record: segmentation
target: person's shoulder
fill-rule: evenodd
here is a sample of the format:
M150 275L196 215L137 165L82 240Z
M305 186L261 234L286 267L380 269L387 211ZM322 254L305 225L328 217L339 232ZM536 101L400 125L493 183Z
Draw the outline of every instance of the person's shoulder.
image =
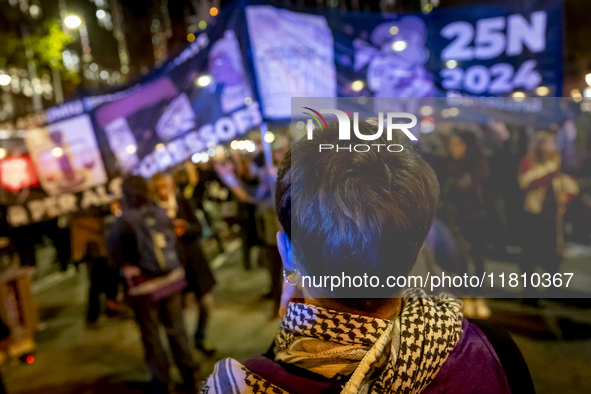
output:
M462 336L434 379L424 392L426 394L433 394L441 392L457 392L486 394L535 393L530 374L524 359L519 349L508 332L502 328L486 320L463 320L462 329Z
M486 341L494 353L498 361L501 365L505 373L511 392L518 393L533 394L535 391L529 370L526 362L519 348L508 331L497 325L485 320L470 319L469 323Z

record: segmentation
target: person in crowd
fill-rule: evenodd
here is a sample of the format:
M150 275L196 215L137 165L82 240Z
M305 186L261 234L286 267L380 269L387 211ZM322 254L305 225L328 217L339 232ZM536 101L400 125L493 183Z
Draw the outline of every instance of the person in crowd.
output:
M568 175L561 173L561 159L554 134L544 131L540 131L537 136L537 140L532 150L521 160L518 177L520 186L525 193L525 199L523 208L526 214L523 234L524 238L525 256L523 270L528 273L538 265L551 274L556 273L561 259L561 249L563 241L562 231L563 227L562 219L570 202L580 192L577 182Z
M361 298L354 288L319 288L302 286L300 299L292 297L272 348L266 355L241 363L232 359L222 359L202 385L202 393L253 393L264 387L265 392L284 393L508 393L534 393L531 378L521 354L509 335L496 329L490 323L464 320L461 311L461 302L449 296L430 297L418 288L401 293L395 289L374 289L382 298ZM275 200L277 213L282 229L276 236L288 283L297 284L302 276L340 275L343 271L350 275L405 275L409 273L430 229L437 208L439 187L435 173L415 151L404 135L393 134L391 140L381 137L373 143L404 145L403 153L339 151L334 150L318 153L318 144L352 145L365 143L353 135L349 141L338 140L338 124L331 124L325 133L316 129L313 140L301 139L294 144L279 169ZM359 128L361 134L375 135L377 127L361 120Z
M214 351L205 347L205 336L209 313L208 309L212 303L210 292L215 284L215 279L201 248L200 242L202 231L201 226L188 200L181 194L175 192L174 178L168 173L158 173L153 178L155 200L158 206L165 210L168 217L172 219L178 239L179 249L182 263L185 268L188 282L188 290L194 292L198 305L197 328L195 334L195 347L202 352L209 356L213 355Z
M182 291L186 286L185 274L179 257L175 232L176 227L166 213L151 200L146 181L138 176L129 176L122 181L122 214L112 226L107 242L108 252L115 267L122 268L127 284L127 288L140 330L145 352L146 363L152 375L150 394L167 394L171 383L169 359L160 335L159 327L164 326L172 353L184 382L177 391L195 393L196 382L194 375L196 369L190 349L183 318Z
M256 172L260 181L256 196L256 209L255 213L257 234L260 243L261 253L261 259L269 273L271 281L270 291L262 297L273 301L273 307L271 315L271 319L279 317L280 304L282 289L282 264L280 255L277 248L276 234L280 226L275 213L273 197L274 193L274 186L276 179L276 171L274 166L269 169L266 165L266 160L263 152L262 145L259 144L260 149L259 153L255 156L253 161L256 167Z
M490 177L487 181L487 215L490 239L493 249L487 252L494 260L511 261L515 259L522 248L520 241L520 225L523 220L523 193L515 176L515 170L519 167L519 163L526 153L528 140L525 127L507 125L502 122L498 122L493 119L489 119L488 124L484 127L483 142L489 151L488 160L490 168Z
M462 251L460 261L459 273L468 273L467 261L471 259L475 268L475 275L481 277L484 272L484 264L487 241L487 214L485 198L485 183L489 177L490 173L487 159L480 148L473 132L467 131L457 131L450 136L449 143L449 156L443 169L444 173L441 194L444 221L450 229ZM483 298L472 299L467 297L464 301L464 313L470 317L489 318L491 313Z
M105 243L105 221L108 217L101 211L93 210L74 217L71 224L72 254L74 261L85 262L88 270L89 279L88 302L86 320L88 327L92 327L97 321L101 312L101 295L104 294L106 299L106 308L105 312L107 316L115 316L121 313L122 307L118 300L120 277L118 269L112 267L108 262L108 255Z
M257 235L256 212L256 195L260 185L260 180L256 169L257 167L252 159L249 155L244 155L234 154L232 156L234 163L235 174L241 189L246 193L237 194L241 219L240 223L241 231L243 258L244 268L248 270L252 269L251 254L252 248L262 245ZM231 189L234 193L236 188Z
M204 224L208 227L210 232L209 236L215 240L217 244L218 252L223 254L224 250L224 246L220 236L219 231L215 225L211 214L204 206L204 202L208 197L208 190L207 186L208 182L220 181L213 167L202 168L193 163L188 160L175 174L175 181L181 194L191 203L193 209L201 212L203 216Z

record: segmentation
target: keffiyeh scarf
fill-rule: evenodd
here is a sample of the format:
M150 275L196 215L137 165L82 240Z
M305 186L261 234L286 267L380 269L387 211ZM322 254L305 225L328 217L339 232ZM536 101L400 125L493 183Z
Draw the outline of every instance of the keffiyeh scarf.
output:
M419 393L432 381L460 338L462 321L461 302L445 294L436 298L428 297L421 289L409 289L403 294L402 309L399 317L394 320L387 320L333 311L307 304L291 303L275 340L275 360L300 367L335 381L343 381L344 387L341 394L398 393L412 394ZM250 371L236 360L224 359L217 363L213 373L203 384L201 393L287 393Z

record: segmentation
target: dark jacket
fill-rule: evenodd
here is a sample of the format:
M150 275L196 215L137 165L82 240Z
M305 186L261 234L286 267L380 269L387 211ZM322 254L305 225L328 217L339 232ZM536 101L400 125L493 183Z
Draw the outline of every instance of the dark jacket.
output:
M182 262L185 267L188 285L187 290L194 292L199 299L205 295L212 289L216 282L212 272L204 255L201 248L200 241L202 231L202 227L195 214L189 201L181 195L177 193L176 197L178 210L176 218L185 220L189 225L185 233L179 240L179 254Z

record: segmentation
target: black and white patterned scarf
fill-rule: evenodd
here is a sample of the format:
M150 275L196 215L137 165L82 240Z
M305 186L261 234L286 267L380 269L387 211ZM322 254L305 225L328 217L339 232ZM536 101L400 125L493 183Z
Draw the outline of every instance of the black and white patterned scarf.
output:
M295 365L336 381L344 381L343 394L391 393L419 394L433 379L459 340L461 333L462 318L460 301L444 294L435 298L429 297L420 289L409 289L403 294L402 309L399 317L394 320L387 320L333 311L307 304L290 303L275 342L274 352L276 361ZM204 382L202 393L285 393L285 391L271 384L247 369L235 360L225 359L217 363L213 374Z

